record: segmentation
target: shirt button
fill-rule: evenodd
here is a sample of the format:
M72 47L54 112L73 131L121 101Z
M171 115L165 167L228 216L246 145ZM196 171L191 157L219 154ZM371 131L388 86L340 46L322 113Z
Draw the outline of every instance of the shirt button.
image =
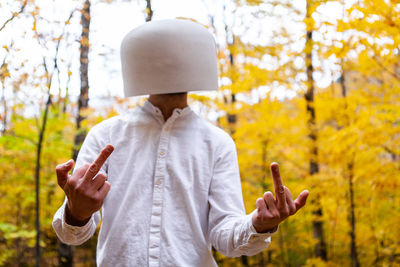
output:
M162 182L161 178L160 180L159 178L156 182L157 185L160 185Z
M163 150L162 150L158 153L162 156L166 155L165 154L165 151Z

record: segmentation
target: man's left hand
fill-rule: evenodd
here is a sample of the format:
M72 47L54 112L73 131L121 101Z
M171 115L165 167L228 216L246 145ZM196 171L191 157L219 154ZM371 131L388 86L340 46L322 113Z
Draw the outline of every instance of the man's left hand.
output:
M271 163L271 171L273 179L276 198L274 198L273 193L269 191L264 194L262 198L257 198L256 205L257 209L252 218L252 222L254 227L257 232L262 233L268 232L273 230L284 220L288 217L295 214L299 209L303 207L306 203L307 198L309 194L308 190L302 191L296 200L293 200L292 196L288 188L284 186L280 174L278 163Z

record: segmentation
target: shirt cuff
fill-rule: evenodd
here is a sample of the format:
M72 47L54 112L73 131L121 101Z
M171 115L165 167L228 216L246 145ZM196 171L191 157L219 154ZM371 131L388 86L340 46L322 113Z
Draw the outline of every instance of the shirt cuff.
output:
M75 226L71 225L66 222L66 215L65 213L66 203L63 204L60 211L61 212L62 220L61 219L63 228L67 229L67 231L77 235L78 234L88 231L92 224L92 215L86 224L82 226Z

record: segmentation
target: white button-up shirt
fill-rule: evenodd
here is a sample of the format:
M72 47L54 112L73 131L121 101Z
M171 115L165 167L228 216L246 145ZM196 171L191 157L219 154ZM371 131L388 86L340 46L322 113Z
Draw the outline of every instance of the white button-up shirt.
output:
M92 163L106 144L111 144L116 148L104 165L101 171L107 174L111 187L101 210L93 214L89 222L81 227L68 225L65 220L64 210L66 201L54 215L53 226L60 240L66 244L81 245L93 235L98 224L102 220L97 246L97 266L217 266L211 252L211 245L223 254L232 257L244 255L254 255L269 246L271 233L259 234L253 228L250 214L246 216L243 202L236 150L234 142L227 133L196 115L189 107L174 110L172 116L165 122L160 110L148 101L143 105L126 114L106 120L92 128L89 132L82 146L76 163L75 170L86 163Z

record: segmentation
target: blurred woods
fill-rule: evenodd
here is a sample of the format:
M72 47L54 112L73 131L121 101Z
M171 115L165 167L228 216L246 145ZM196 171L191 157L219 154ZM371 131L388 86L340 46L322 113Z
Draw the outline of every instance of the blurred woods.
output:
M283 180L295 196L306 187L311 191L308 205L295 216L282 224L269 249L256 256L230 259L214 251L219 266L400 266L400 2L391 0L350 1L338 0L310 0L294 1L255 0L209 1L203 0L209 23L203 23L217 38L221 90L214 94L189 95L197 112L206 117L217 114L216 123L231 134L237 145L244 199L247 213L255 208L256 199L273 186L268 165L274 161L280 163ZM142 98L128 100L104 95L106 105L89 105L89 96L96 98L96 88L89 85L88 70L92 58L105 56L91 50L93 43L90 38L91 9L100 4L113 5L123 0L70 1L71 10L65 10L65 17L43 15L43 5L60 5L62 1L11 0L0 3L0 212L0 266L32 266L39 263L44 266L95 266L96 236L76 249L60 244L51 226L53 216L65 197L57 182L54 166L75 156L88 129L97 123L143 102ZM150 0L130 1L142 14L143 22L158 18L156 6ZM15 40L17 36L36 41L36 48ZM71 88L73 77L78 77L80 88Z

